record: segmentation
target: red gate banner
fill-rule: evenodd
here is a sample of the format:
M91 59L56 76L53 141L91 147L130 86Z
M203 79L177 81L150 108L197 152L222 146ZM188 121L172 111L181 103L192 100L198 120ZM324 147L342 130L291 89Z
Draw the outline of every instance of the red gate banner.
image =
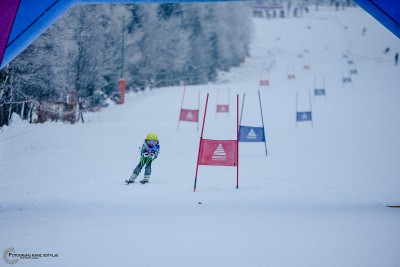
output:
M200 100L200 90L198 93L198 108L196 109L184 109L183 106L184 101L185 97L186 88L186 84L185 83L182 97L180 113L178 121L178 125L177 129L179 130L180 121L195 122L197 123L197 129L198 131L199 124L199 120Z
M237 166L237 140L219 140L201 139L200 143L199 158L199 165L227 166Z
M182 107L179 120L181 121L198 122L199 120L199 110L187 109L183 109Z
M223 105L219 105L218 103L217 108L217 112L224 113L228 113L229 111L229 105L227 104Z

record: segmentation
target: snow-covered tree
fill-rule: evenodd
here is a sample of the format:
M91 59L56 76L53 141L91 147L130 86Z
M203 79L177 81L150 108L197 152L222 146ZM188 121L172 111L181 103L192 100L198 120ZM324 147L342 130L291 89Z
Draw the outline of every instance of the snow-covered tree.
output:
M120 5L76 5L25 51L0 72L0 85L2 90L11 87L37 99L55 100L72 91L78 92L80 97L90 97L96 89L108 93L118 89L118 81L121 77L126 79L128 87L159 86L177 84L182 80L186 80L193 84L205 83L215 78L218 70L226 70L239 64L247 52L251 34L251 18L248 7L245 3L175 3Z

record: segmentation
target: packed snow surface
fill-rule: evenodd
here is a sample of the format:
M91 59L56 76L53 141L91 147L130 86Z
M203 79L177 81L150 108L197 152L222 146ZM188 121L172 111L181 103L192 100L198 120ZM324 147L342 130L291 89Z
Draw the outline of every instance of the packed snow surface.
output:
M236 167L199 166L196 193L193 188L202 121L197 132L195 123L181 122L177 131L183 86L160 88L138 94L128 94L126 104L111 106L99 112L85 115L87 122L73 125L51 122L40 125L30 125L14 117L12 126L3 127L0 137L0 251L13 247L16 253L58 254L58 257L41 257L37 259L20 259L15 266L240 266L355 267L400 267L400 210L385 207L400 204L400 67L394 65L394 53L400 50L400 41L391 33L360 8L350 8L343 11L326 8L319 11L312 10L302 18L270 19L254 17L254 36L249 56L240 67L221 73L215 83L187 87L183 107L197 109L199 91L201 121L204 113L206 94L210 94L203 138L212 139L236 139L236 94L240 97L239 110L246 92L242 125L262 127L257 91L260 90L267 139L268 157L263 143L239 143L239 189L236 189ZM134 183L128 186L124 183L139 160L139 148L149 131L158 134L161 147L159 158L153 163L153 170L149 184ZM296 110L312 111L313 121L296 122ZM216 104L230 104L230 113L216 113ZM326 96L314 96L314 88L325 88ZM261 79L269 79L269 86L258 86ZM295 74L295 80L288 80L288 74ZM343 78L350 78L352 83L343 83ZM388 54L383 53L386 47L392 48ZM0 266L8 266L2 258Z

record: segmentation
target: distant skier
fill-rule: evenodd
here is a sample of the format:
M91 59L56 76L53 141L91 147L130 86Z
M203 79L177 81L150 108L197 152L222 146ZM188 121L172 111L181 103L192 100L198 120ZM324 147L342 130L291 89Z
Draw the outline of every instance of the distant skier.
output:
M151 172L151 164L158 156L160 148L159 141L157 135L153 133L149 133L143 144L141 148L141 154L140 161L133 171L133 173L128 180L125 180L126 184L134 183L135 179L137 178L141 171L144 166L145 168L144 179L139 182L143 184L148 183L150 178Z
M395 57L395 66L399 65L398 64L399 54L400 53L396 52Z
M384 54L388 54L390 52L390 48L388 47L386 47L384 51Z

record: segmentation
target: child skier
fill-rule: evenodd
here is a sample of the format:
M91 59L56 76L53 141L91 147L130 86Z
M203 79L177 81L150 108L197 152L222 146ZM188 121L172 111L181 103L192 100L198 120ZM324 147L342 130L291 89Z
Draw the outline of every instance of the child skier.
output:
M150 182L149 181L151 173L151 167L152 161L153 161L157 158L159 153L160 147L157 135L153 133L149 133L142 146L141 151L141 156L139 164L137 165L133 171L133 173L128 180L125 180L126 184L134 183L135 180L140 173L143 167L145 166L145 168L144 179L139 182L143 184Z

